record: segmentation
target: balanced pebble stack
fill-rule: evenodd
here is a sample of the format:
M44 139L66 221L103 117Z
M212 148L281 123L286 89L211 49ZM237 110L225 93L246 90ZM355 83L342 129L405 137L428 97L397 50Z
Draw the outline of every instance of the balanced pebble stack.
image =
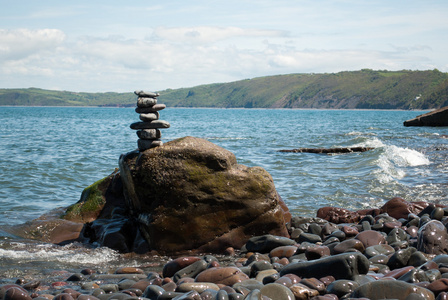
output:
M163 110L167 106L164 104L157 104L158 93L148 92L140 90L133 92L138 96L136 112L140 114L140 122L135 122L130 125L131 129L137 130L138 140L138 149L142 151L163 145L160 129L165 128L169 128L170 124L167 122L159 119L159 111Z

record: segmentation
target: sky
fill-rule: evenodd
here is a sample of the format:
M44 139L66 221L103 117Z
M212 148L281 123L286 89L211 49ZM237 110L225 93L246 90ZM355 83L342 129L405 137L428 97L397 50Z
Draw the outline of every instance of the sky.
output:
M264 0L206 0L177 1L131 0L126 1L106 0L87 1L35 0L0 0L0 88L25 88L32 87L80 92L131 92L138 89L157 91L213 83L228 82L263 76L296 73L331 73L369 68L376 70L439 70L448 73L448 1L444 0Z

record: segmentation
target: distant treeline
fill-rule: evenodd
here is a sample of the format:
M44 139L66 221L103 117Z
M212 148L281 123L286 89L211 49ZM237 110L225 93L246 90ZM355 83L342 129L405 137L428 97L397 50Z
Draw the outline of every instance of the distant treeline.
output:
M364 69L360 71L350 71L335 73L313 74L296 74L269 76L243 80L234 82L203 85L189 88L171 89L160 91L159 102L172 107L260 108L317 108L340 109L430 109L448 106L448 73L444 73L437 70L423 71L376 71L368 69ZM132 92L126 93L79 93L64 91L56 91L33 88L26 89L0 89L0 105L41 106L134 106L136 102L136 97Z

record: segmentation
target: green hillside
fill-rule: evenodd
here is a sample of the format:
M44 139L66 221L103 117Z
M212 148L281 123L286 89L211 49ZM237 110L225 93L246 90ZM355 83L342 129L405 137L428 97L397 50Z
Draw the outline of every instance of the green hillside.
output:
M135 95L132 93L80 93L65 91L46 90L35 88L29 88L27 89L0 89L0 105L7 106L100 106L107 105L105 106L126 105L135 105Z
M364 109L417 109L438 108L448 105L447 97L448 93L448 73L443 73L437 70L429 71L376 71L365 69L364 70L326 74L297 74L263 77L228 83L206 85L190 88L160 91L162 100L172 106L195 107L199 106L216 107L233 107L290 108L334 108L351 109L355 108Z
M376 71L368 69L364 69L360 71L349 71L336 73L314 74L296 74L269 76L243 80L234 82L203 85L189 88L171 89L160 91L159 102L172 107L272 108L298 108L373 109L428 109L448 106L448 73L444 73L437 70L423 71ZM0 89L0 105L53 106L132 106L136 104L136 96L132 93L78 93L63 91L53 91L31 88L29 89Z

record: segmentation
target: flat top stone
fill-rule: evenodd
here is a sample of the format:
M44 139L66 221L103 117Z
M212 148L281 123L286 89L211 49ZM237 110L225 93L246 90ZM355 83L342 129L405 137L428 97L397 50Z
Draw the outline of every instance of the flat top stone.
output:
M158 97L160 94L159 93L146 91L141 90L137 90L133 92L140 97Z
M153 120L155 121L147 122L136 122L131 124L130 127L130 128L135 130L142 129L151 129L164 128L168 128L171 126L170 125L167 121L161 120Z

